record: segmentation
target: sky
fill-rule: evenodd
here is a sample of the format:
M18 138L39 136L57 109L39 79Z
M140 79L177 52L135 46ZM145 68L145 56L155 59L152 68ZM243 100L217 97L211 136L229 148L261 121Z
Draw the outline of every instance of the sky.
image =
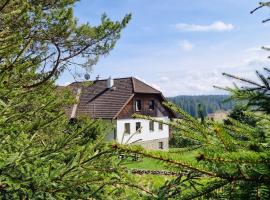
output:
M262 24L261 21L268 17L270 9L263 8L251 16L250 11L258 5L259 0L198 0L194 1L186 0L82 0L75 5L75 15L81 24L88 22L96 26L100 21L101 16L104 12L113 20L120 20L128 13L132 13L132 20L122 32L121 37L116 46L107 57L101 57L98 63L94 66L90 75L92 80L98 75L103 79L110 77L117 78L134 76L156 88L162 91L165 96L190 95L222 94L225 92L212 86L232 86L233 80L224 77L221 73L225 72L251 79L256 79L255 70L261 70L269 64L268 58L269 53L261 49L261 46L270 46L267 35L270 31L270 24ZM71 73L66 70L57 83L64 85L75 81Z

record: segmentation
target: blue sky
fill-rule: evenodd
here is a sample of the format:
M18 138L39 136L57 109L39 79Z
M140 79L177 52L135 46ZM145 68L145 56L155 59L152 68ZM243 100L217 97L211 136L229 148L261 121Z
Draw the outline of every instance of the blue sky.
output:
M91 73L93 80L98 74L102 78L112 77L116 78L121 77L134 76L161 90L166 96L183 95L219 94L224 92L213 88L213 85L227 86L232 84L232 80L222 77L221 73L226 72L255 79L254 71L268 65L267 52L260 50L260 47L270 45L267 35L270 30L270 24L261 24L261 21L269 16L269 11L265 8L251 16L249 12L258 5L258 0L198 0L194 1L186 0L93 0L81 0L75 6L75 15L81 23L88 22L92 24L98 24L103 13L107 14L112 20L120 20L126 13L132 13L132 20L122 33L121 38L112 52L108 56L101 58ZM65 84L75 81L70 73L65 71L58 84Z

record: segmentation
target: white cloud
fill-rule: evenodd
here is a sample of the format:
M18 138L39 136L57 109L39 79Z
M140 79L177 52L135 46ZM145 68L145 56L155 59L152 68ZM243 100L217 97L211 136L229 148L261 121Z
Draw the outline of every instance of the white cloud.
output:
M242 83L233 79L224 77L222 74L224 72L252 80L257 80L255 70L262 71L262 67L270 63L268 59L262 58L255 58L249 60L243 61L234 65L229 64L220 66L209 66L208 68L202 69L196 68L184 69L181 71L173 73L166 73L166 80L170 80L167 82L163 82L163 77L160 77L155 83L160 86L161 90L165 96L188 95L214 94L223 94L227 92L219 89L216 89L212 86L229 87L233 87L234 81L238 86L242 86Z
M246 51L247 52L255 52L262 51L262 48L260 47L249 47L251 48L247 48Z
M162 77L161 77L159 81L162 83L166 83L169 82L170 79L168 77L164 76Z
M269 53L268 49L270 49L270 45L266 45L262 46L257 46L251 47L246 49L246 52L256 52L261 53L263 51Z
M233 24L225 23L221 21L217 21L213 23L208 25L191 24L183 23L179 23L173 26L177 29L177 30L182 31L201 32L217 32L230 31L234 29L234 28Z
M183 51L187 51L187 52L192 50L194 47L194 45L188 41L186 40L182 40L184 41L180 41L179 44L179 45Z
M228 87L233 87L233 83L235 83L239 86L243 86L243 83L224 76L221 74L224 72L256 81L257 79L255 71L256 70L263 72L262 68L265 66L269 66L270 61L267 57L267 52L261 51L260 53L251 51L251 52L244 51L237 54L238 59L233 59L232 55L227 55L215 58L211 56L212 52L208 57L207 54L198 57L190 56L191 61L187 64L184 60L178 61L172 61L172 63L178 63L178 67L169 68L170 60L168 66L163 72L156 73L156 76L149 76L146 80L150 79L152 83L158 85L165 96L188 95L215 94L226 94L224 90L214 88L213 86Z

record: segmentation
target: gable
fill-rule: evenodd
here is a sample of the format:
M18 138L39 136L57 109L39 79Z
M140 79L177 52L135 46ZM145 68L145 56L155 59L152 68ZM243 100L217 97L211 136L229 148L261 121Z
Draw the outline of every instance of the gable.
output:
M134 96L126 105L121 111L117 117L118 119L131 118L134 113L148 116L155 117L165 117L165 116L169 117L173 117L172 113L161 103L164 101L163 97L159 94L135 94ZM141 111L136 111L135 108L135 102L136 100L140 100L141 102ZM155 104L155 106L154 110L149 109L149 102L150 100L154 100Z

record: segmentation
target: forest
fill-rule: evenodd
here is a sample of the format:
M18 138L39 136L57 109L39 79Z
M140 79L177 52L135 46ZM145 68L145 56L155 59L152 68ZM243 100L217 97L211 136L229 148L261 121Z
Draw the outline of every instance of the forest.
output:
M171 102L175 104L194 117L198 117L199 106L201 105L202 113L203 111L204 116L206 116L219 110L222 110L227 111L232 109L234 105L234 101L229 99L231 97L227 95L204 95L194 96L178 95L180 96L170 97L166 98Z

